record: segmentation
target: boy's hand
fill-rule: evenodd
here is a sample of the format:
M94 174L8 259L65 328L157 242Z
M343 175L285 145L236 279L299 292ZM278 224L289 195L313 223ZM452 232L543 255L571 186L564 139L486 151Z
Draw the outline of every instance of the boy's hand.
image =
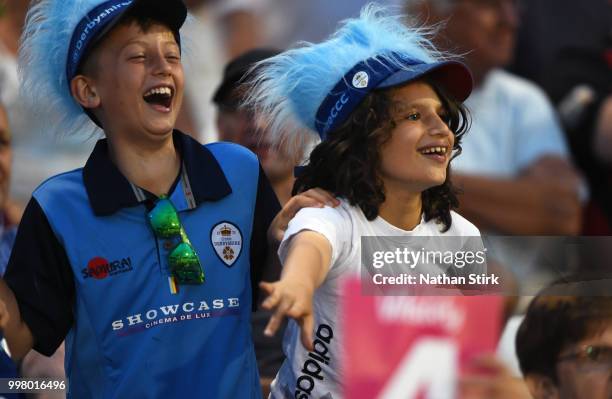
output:
M290 221L300 209L307 207L316 207L321 208L327 205L333 207L339 206L340 202L328 192L318 188L314 188L294 196L285 204L281 210L273 220L268 230L268 241L276 247L281 242Z
M261 282L260 287L269 295L262 304L263 308L269 310L275 310L269 321L264 332L265 336L273 336L276 332L281 324L285 316L295 319L299 324L301 331L301 342L308 351L313 351L313 331L314 327L313 308L313 289L308 287L306 284L294 283L290 281L281 280L273 283Z

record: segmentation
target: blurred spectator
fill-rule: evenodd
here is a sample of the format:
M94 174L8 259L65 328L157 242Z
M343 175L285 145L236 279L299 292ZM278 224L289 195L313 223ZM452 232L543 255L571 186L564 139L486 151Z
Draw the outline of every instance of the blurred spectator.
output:
M11 144L11 135L9 127L8 116L1 102L0 103L0 275L3 275L9 258L16 234L16 227L18 223L19 216L10 203L9 198L9 187L11 172L12 153Z
M544 93L533 84L501 69L511 61L518 20L514 0L408 0L406 4L409 14L427 25L437 25L440 29L435 38L438 47L461 54L473 73L476 87L466 104L472 115L472 125L462 144L463 152L453 163L453 181L462 191L460 212L487 234L524 235L572 235L580 232L581 214L579 195L581 181L569 160L565 141L554 110ZM488 254L510 267L521 282L532 284L550 281L550 271L542 270L538 258L540 250L533 240L518 237L498 241Z
M18 52L19 40L23 23L28 6L30 0L11 0L0 2L0 88L2 92L0 99L4 104L11 103L18 94L16 58Z
M29 3L28 0L3 1L3 14L0 18L0 99L4 104L10 117L10 124L13 142L13 153L15 165L12 176L11 197L21 203L25 203L30 197L33 190L45 179L52 175L83 165L87 155L93 147L94 141L88 139L87 132L81 135L54 131L54 115L41 115L29 106L27 100L20 94L17 70L17 54L21 32Z
M586 296L594 294L589 286L585 285L577 289L546 290L535 298L531 303L516 338L517 353L522 371L531 393L535 399L608 399L612 397L612 298L608 296Z
M234 56L252 48L264 45L279 48L287 48L300 41L319 42L328 37L336 28L339 22L345 19L358 16L361 8L372 0L345 0L341 1L313 0L306 1L296 0L223 0L219 5L219 14L223 16L229 52L230 56ZM379 4L397 8L399 14L401 10L401 0L377 0Z
M15 238L16 234L16 220L9 217L6 211L6 207L8 200L8 190L10 178L12 152L11 149L11 139L7 114L1 102L0 103L0 277L4 274ZM0 378L14 378L18 377L18 370L16 366L3 348L0 348ZM6 398L21 398L21 395L7 395Z
M260 48L252 50L240 55L232 60L226 65L222 81L214 93L213 101L218 108L217 124L220 140L238 143L248 148L258 156L263 169L271 184L280 203L285 204L291 196L291 190L294 182L293 173L294 162L289 159L277 148L271 147L268 142L265 132L258 131L255 115L248 110L240 107L246 89L241 85L246 78L247 73L257 62L278 54L278 50L266 48ZM264 336L264 329L271 315L268 311L260 309L252 314L252 331L258 365L264 397L268 397L271 382L280 368L285 357L282 348L282 334L277 334L273 337ZM280 267L263 277L263 281L276 281L280 275Z
M21 216L21 210L9 200L9 189L11 174L11 162L12 158L11 137L9 126L9 119L6 111L0 102L0 276L4 273L16 235L17 225ZM22 377L35 378L43 378L47 377L61 379L65 379L64 368L64 352L63 344L52 357L48 358L32 351L25 357L21 365ZM0 350L0 377L7 378L14 378L18 375L16 366L4 351ZM64 398L64 394L56 394L47 393L34 396L38 399ZM20 396L6 396L11 397L22 397Z
M577 49L590 50L591 54L600 53L608 45L612 27L612 3L608 0L586 0L581 2L579 8L574 0L515 0L518 4L520 13L520 25L517 33L515 57L511 66L512 71L541 85L546 92L550 92L550 85L557 85L551 79L552 67L558 65L560 53L566 49Z
M513 71L541 85L557 106L575 162L588 178L591 196L584 219L584 234L612 235L612 3L608 0L589 0L580 3L580 7L576 7L576 2L571 0L522 0L521 5L521 23L518 33L516 57L512 67Z
M17 72L17 56L21 31L30 0L10 0L1 3L2 11L0 18L0 274L4 273L16 233L16 228L23 210L20 205L11 200L9 196L14 196L20 202L26 202L32 191L43 179L57 172L56 168L64 169L63 164L75 166L81 163L79 155L72 152L81 146L84 140L76 141L61 147L56 153L52 147L60 143L54 143L50 146L48 141L53 140L50 135L46 135L42 132L50 125L48 120L33 118L20 94ZM22 377L47 377L64 378L63 360L63 347L51 358L47 358L33 351L26 356L21 366ZM11 369L11 373L2 376L17 376L15 366L10 360L2 362L5 371ZM34 396L38 398L61 398L63 394L43 394ZM14 139L15 165L12 175L13 150L11 145ZM63 160L64 150L68 151L68 158ZM10 124L8 116L6 110L10 114ZM6 109L1 104L7 104ZM10 184L11 176L14 181Z
M29 1L25 0L21 1L16 0L8 2L4 1L0 3L0 102L2 102L10 114L15 114L14 108L18 109L19 87L17 72L17 56L21 31L27 10ZM13 127L16 122L12 122ZM15 119L14 115L11 119Z
M210 101L216 86L221 79L223 67L227 58L221 33L220 21L216 12L217 2L209 0L187 0L185 2L191 15L181 30L183 53L183 62L186 78L185 92L182 109L176 124L177 128L191 135L203 143L217 141L217 135L215 123L215 110Z
M294 182L293 169L296 163L284 155L282 150L271 146L265 132L258 130L257 119L249 110L239 107L244 95L243 79L250 68L257 62L278 54L278 50L263 48L249 51L237 57L228 63L225 69L223 80L214 95L213 100L218 108L217 124L220 140L238 143L248 148L256 154L281 204L285 203L291 196L291 190Z

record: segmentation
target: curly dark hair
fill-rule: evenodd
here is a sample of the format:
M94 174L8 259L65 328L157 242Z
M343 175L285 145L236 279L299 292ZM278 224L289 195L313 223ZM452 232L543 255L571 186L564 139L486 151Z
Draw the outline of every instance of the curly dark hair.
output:
M391 133L396 125L391 116L391 103L388 93L390 89L372 91L339 128L329 133L327 138L315 147L310 156L308 164L302 168L293 188L293 195L317 187L327 190L336 196L345 198L350 204L359 206L368 220L373 220L378 216L380 206L385 200L385 192L384 185L379 173L381 163L380 148L391 137ZM446 181L441 185L432 187L422 192L423 211L425 220L435 219L444 225L444 232L448 230L452 223L450 211L458 206L457 192L452 185L450 179L450 168L447 167ZM448 115L447 125L455 135L454 149L456 152L453 158L461 153L460 141L469 126L469 115L466 108L448 94L434 81L424 79L434 90L440 99Z

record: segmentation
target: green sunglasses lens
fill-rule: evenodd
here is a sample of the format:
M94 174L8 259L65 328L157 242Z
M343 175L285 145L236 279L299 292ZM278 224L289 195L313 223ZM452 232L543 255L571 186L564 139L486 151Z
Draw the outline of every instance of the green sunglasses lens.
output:
M188 284L200 284L204 282L204 274L201 267L199 259L193 248L189 243L181 242L169 255L169 262L172 274L176 277L179 283Z
M148 217L152 228L155 234L159 238L167 238L179 236L181 241L170 253L168 259L171 274L175 277L178 283L187 284L202 284L204 281L204 274L198 257L194 249L191 245L181 225L178 214L170 200L163 195L157 202L154 208L149 212Z
M175 236L179 234L181 226L176 210L170 201L162 197L157 203L153 210L149 214L149 219L152 227L158 236L164 238Z

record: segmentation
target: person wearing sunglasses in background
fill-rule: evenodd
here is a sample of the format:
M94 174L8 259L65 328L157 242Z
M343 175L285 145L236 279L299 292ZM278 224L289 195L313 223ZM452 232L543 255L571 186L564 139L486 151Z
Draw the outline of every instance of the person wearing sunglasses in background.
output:
M66 339L66 375L70 382L69 395L80 398L135 397L259 398L261 393L249 325L253 299L267 253L287 223L299 207L335 201L319 191L290 200L275 218L280 206L254 154L239 146L225 143L203 146L173 127L181 106L184 83L179 30L188 14L182 0L45 0L32 4L22 38L23 85L39 112L62 116L61 133L90 133L97 124L107 137L97 143L84 168L60 174L44 182L34 193L22 220L4 280L0 282L0 323L14 359L20 359L32 348L48 356Z
M521 369L532 396L536 399L612 399L612 299L609 295L609 279L603 279L598 281L557 284L546 288L532 300L516 336L516 350ZM585 280L583 276L576 281Z

